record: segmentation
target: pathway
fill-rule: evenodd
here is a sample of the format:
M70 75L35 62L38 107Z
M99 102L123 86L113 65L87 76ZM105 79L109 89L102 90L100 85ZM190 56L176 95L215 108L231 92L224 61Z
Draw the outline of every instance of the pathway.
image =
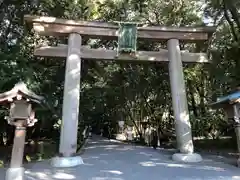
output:
M102 180L240 180L240 169L233 166L212 160L206 159L203 162L194 164L186 164L173 162L170 157L171 157L172 152L161 150L155 150L148 147L134 146L125 144L115 141L111 141L97 137L94 137L88 144L84 153L82 156L85 164L75 168L63 169L55 169L51 168L48 161L38 162L40 163L26 165L26 180Z

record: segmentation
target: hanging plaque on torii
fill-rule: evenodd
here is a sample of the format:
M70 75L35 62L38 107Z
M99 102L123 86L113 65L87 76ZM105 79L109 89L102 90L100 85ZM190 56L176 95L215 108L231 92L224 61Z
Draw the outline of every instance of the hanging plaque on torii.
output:
M119 26L118 35L118 42L117 57L119 57L124 54L125 55L130 55L134 57L136 57L135 56L137 49L137 29L138 23L130 22L118 22Z

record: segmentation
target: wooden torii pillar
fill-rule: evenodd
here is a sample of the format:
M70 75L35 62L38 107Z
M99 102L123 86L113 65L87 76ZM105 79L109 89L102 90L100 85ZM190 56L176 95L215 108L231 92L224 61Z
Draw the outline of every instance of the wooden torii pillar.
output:
M64 90L63 104L62 117L63 121L62 122L60 138L60 144L59 149L60 157L54 158L52 162L54 166L61 166L59 167L65 166L69 167L84 163L83 162L80 156L75 156L77 147L78 122L79 116L79 112L80 90L81 66L81 49L82 39L79 33L70 33L68 40L68 51L67 55L65 75ZM65 157L67 157L67 162Z
M201 155L194 153L194 148L193 144L191 126L189 116L185 84L184 79L180 48L178 39L169 39L167 45L168 49L169 53L168 52L169 62L169 71L171 90L173 109L175 121L175 129L177 141L177 145L180 152L173 155L172 159L176 161L193 162L198 162L202 161Z
M180 152L173 155L173 159L177 161L190 162L198 162L202 160L201 156L194 151L186 94L183 72L182 62L193 63L209 63L205 53L189 53L180 50L179 44L179 40L188 41L204 41L208 40L210 35L215 31L216 27L207 27L197 28L189 27L185 28L152 26L154 27L139 27L137 33L138 39L142 39L155 41L168 40L167 50L163 49L159 51L136 51L136 58L126 55L117 58L117 51L112 50L92 49L81 45L81 35L85 38L98 38L117 39L119 27L111 23L95 22L78 21L62 19L58 19L53 17L42 17L25 15L25 21L32 23L35 31L41 35L60 36L69 36L68 45L64 45L52 47L47 46L36 48L34 54L43 57L60 57L67 58L64 91L63 114L63 123L61 131L61 136L59 152L64 156L53 159L53 165L59 167L68 167L77 165L83 163L80 157L72 157L76 151L78 116L80 85L80 81L81 59L102 60L116 60L139 61L154 61L169 62L169 72L173 106L178 148Z

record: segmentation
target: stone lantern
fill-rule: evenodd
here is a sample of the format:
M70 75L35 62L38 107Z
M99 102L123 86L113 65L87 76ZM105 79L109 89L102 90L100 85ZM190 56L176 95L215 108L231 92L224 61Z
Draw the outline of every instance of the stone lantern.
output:
M121 134L123 131L123 130L125 122L123 120L119 120L121 121L118 121L118 124L121 130Z
M210 104L213 108L218 109L222 108L225 112L226 113L226 117L233 122L237 139L238 151L240 154L240 90L238 89L232 92L228 95L221 97L217 98L217 101L211 104ZM240 156L237 161L237 164L239 168L240 166Z
M124 127L125 121L123 120L119 120L118 123L118 127L119 125L120 132L116 134L116 139L119 140L126 140L126 138L123 132L124 132Z
M34 123L38 121L35 117L34 105L42 103L44 99L43 97L39 96L27 89L26 85L22 82L15 84L14 88L9 91L0 94L0 104L9 107L9 114L6 118L9 124L15 126L15 133L12 151L10 166L6 174L6 180L24 180L24 168L22 167L23 163L23 157L25 142L26 128L34 125Z

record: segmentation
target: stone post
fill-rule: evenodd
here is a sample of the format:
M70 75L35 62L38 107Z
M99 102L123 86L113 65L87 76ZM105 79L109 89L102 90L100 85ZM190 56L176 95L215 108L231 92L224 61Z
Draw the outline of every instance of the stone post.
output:
M80 35L76 33L69 34L68 45L68 53L66 63L65 80L64 87L63 110L61 131L60 140L60 145L59 149L60 157L54 157L51 164L55 167L72 167L83 163L81 156L76 156L77 144L78 125L79 113L80 88L81 68L81 46L82 40Z
M23 180L25 179L24 176L23 159L25 142L26 132L26 120L18 120L20 121L16 121L15 126L16 126L14 140L13 145L11 158L10 167L7 171L6 176L6 180Z
M198 162L202 160L201 156L197 154L193 153L194 150L192 138L191 127L189 117L189 113L188 109L186 93L185 86L183 70L181 58L181 53L179 44L179 40L175 39L170 39L167 44L168 50L169 68L169 72L171 89L173 109L175 121L175 128L177 140L177 146L180 152L173 155L172 159L176 161L191 162Z
M240 120L240 116L238 108L238 106L239 105L235 104L234 103L233 108L234 118L233 116L235 123L234 127L235 129L236 137L237 141L238 153L240 152L240 123L239 125ZM238 167L240 167L240 157L238 157L237 164Z
M240 124L236 124L234 128L235 128L235 131L237 139L238 153L240 153ZM240 157L238 157L237 164L238 167L240 167Z
M22 167L23 158L24 152L25 141L26 133L26 127L19 125L21 126L16 126L14 139L12 153L10 165L10 168L17 168Z

